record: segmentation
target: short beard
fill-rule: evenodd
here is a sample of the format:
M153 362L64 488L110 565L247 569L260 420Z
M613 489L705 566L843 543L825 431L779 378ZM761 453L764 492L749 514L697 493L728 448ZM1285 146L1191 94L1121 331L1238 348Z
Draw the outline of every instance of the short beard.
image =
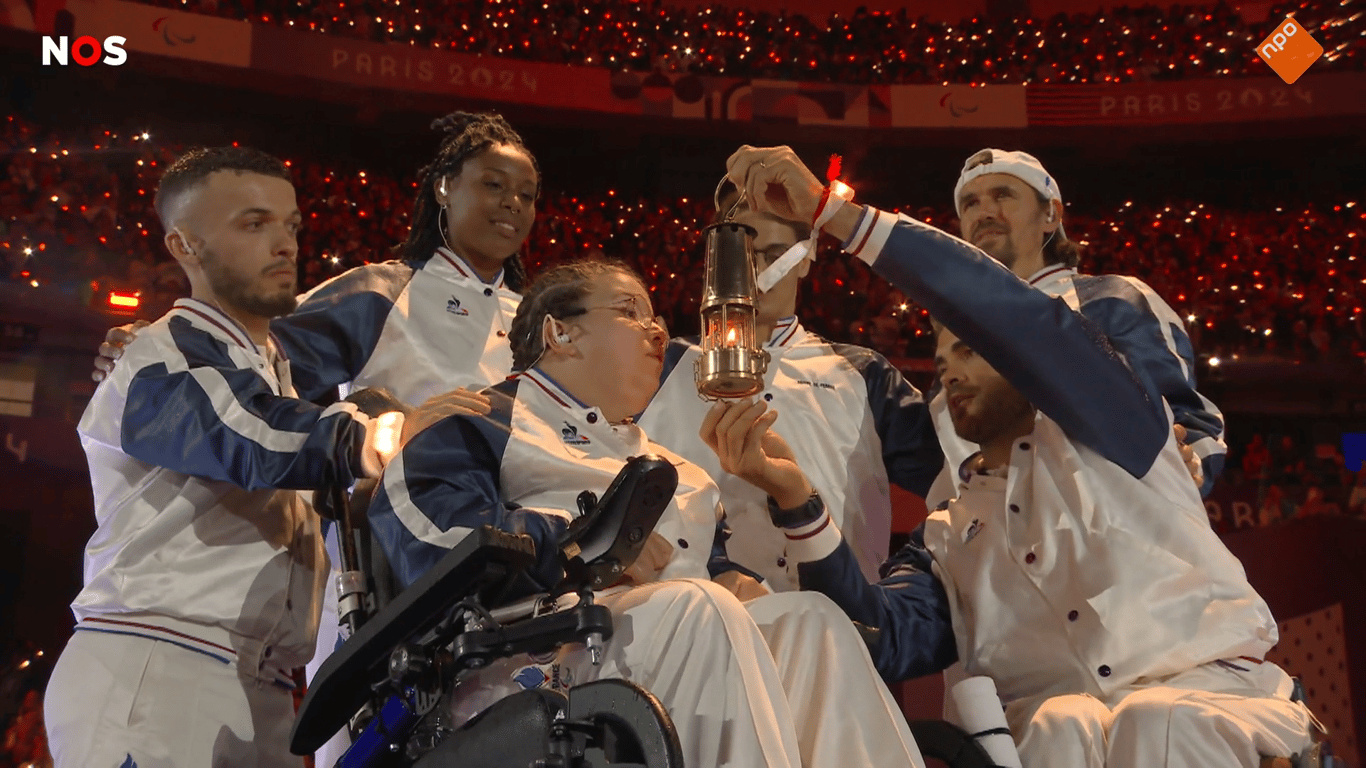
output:
M293 289L274 295L261 295L252 291L253 280L236 275L227 270L220 256L204 247L201 263L210 286L219 300L235 308L260 317L273 318L291 314L297 307L297 298Z
M1010 239L1009 234L1001 235L1001 244L994 250L982 249L994 259L1005 266L1009 269L1013 269L1014 265L1018 258L1012 243Z
M965 421L951 418L955 431L960 438L980 446L989 442L1007 430L1013 429L1020 421L1034 416L1035 410L1032 404L1020 393L1012 387L1006 386L992 393L979 392L974 399L980 404L981 410L979 414Z

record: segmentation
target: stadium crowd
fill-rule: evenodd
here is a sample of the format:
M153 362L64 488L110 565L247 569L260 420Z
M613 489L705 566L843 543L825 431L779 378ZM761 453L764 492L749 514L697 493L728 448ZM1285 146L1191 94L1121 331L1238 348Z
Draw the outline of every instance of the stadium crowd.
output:
M1318 70L1362 68L1361 40L1366 25L1344 5L1300 1L1275 4L1264 19L1249 21L1227 3L1123 6L1107 11L1035 18L937 20L860 8L847 19L835 13L826 20L722 6L678 7L650 0L483 0L442 6L439 12L404 0L148 0L154 5L342 36L476 54L639 71L690 72L701 75L856 83L1104 83L1270 74L1254 49L1287 15L1294 14L1326 50Z
M1197 349L1214 356L1265 355L1305 360L1362 357L1366 348L1366 254L1361 246L1366 224L1366 201L1342 200L1335 203L1285 205L1271 210L1233 210L1193 201L1130 201L1111 210L1068 209L1068 236L1084 245L1082 271L1131 273L1145 280L1186 317ZM0 211L0 271L5 279L63 287L87 300L108 289L143 290L147 311L154 312L186 292L184 275L165 252L150 195L162 166L182 148L160 144L148 135L99 129L47 131L12 114L0 120ZM700 197L642 200L606 190L576 195L547 191L538 205L538 223L528 244L527 263L531 270L591 252L630 261L646 275L673 330L695 332L701 275L700 232L711 216L711 201ZM385 260L407 230L413 182L386 170L352 168L330 162L292 160L306 221L301 244L301 285L306 288L362 262ZM875 279L862 263L834 255L829 246L804 286L803 321L829 337L873 346L893 357L923 357L929 352L929 319L884 280ZM907 207L901 210L956 234L957 225L951 206Z

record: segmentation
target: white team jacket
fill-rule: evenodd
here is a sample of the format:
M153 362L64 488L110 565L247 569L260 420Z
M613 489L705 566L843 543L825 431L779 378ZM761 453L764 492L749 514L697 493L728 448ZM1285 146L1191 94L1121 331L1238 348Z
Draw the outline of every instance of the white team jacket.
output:
M1277 638L1275 621L1236 559L1213 532L1171 433L1171 413L1150 376L1124 362L1098 326L1063 300L1032 289L983 252L911 218L874 212L871 233L857 255L941 320L1039 409L1033 433L1015 441L1006 476L961 474L960 497L932 515L906 548L886 563L884 580L871 586L856 573L852 557L832 525L803 543L802 587L823 590L855 619L882 632L875 658L884 677L896 680L940 669L959 657L969 673L991 675L1005 699L1057 693L1088 693L1103 700L1124 686L1220 660L1261 659Z
M306 662L313 652L321 591L328 568L316 516L293 489L315 488L331 477L343 482L378 471L378 459L367 472L361 457L369 421L346 402L324 409L293 398L288 361L275 349L259 349L235 321L208 304L185 298L131 342L111 376L99 386L77 427L90 465L98 529L85 550L85 585L72 605L81 630L141 635L176 643L242 668L248 674L285 683L284 671Z
M1174 421L1188 429L1187 442L1202 461L1204 476L1202 494L1208 494L1223 466L1228 446L1223 442L1224 420L1219 408L1196 390L1194 351L1182 320L1152 288L1136 277L1116 275L1084 275L1062 265L1048 265L1027 280L1031 286L1051 296L1057 296L1096 325L1127 363L1149 377L1174 413ZM956 468L979 447L956 436L942 392L936 392L929 404L946 458L944 470L925 499L931 510L956 494Z
M630 457L653 452L672 461L679 471L679 490L654 531L673 546L673 555L659 578L708 578L714 547L723 552L718 489L705 472L651 441L637 424L610 425L600 410L582 405L540 370L535 368L484 391L493 401L490 415L449 417L414 436L386 469L370 511L371 523L401 583L406 586L428 570L475 527L484 524L533 537L541 564L542 587L554 587L556 538L578 513L576 498L585 489L601 495Z
M296 313L274 320L271 327L289 355L299 396L312 400L328 395L343 383L357 389L374 386L387 388L400 400L413 406L460 386L479 389L506 378L513 364L507 335L521 297L505 285L501 275L485 284L465 261L442 246L425 262L387 262L357 267L322 284L304 296Z
M799 465L825 501L857 555L866 576L876 580L878 565L886 559L891 521L889 480L922 497L943 463L923 398L882 355L858 346L832 343L805 330L794 316L780 321L765 346L771 356L761 397L780 413L773 429L792 447ZM698 429L711 403L700 398L695 385L694 362L701 354L695 340L673 339L667 352L662 386L639 420L651 438L706 470L720 486L727 521L733 533L727 548L733 561L763 576L772 590L783 591L797 589L796 563L788 561L786 537L769 520L766 495L752 484L722 471L715 453L702 441Z

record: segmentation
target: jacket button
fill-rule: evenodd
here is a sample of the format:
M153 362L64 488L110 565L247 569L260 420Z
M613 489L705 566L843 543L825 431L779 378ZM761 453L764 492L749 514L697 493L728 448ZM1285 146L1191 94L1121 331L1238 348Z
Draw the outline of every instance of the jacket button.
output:
M1014 513L1020 513L1020 507L1016 504L1009 504L1009 510Z
M1076 609L1069 612L1067 617L1069 621L1074 622L1079 618L1079 613Z
M490 288L486 287L483 292L486 297L488 296L492 296L494 292L492 288Z
M586 418L589 423L593 424L597 422L598 418L597 414L594 412L590 412Z
M682 549L686 549L690 546L687 540L679 537L678 544Z
M1031 564L1035 562L1036 556L1032 551L1026 555L1024 559L1027 564Z
M1019 446L1021 450L1029 450L1032 445L1028 442L1022 442Z
M776 562L779 567L785 567L787 560L783 557L779 557Z
M1099 675L1103 677L1109 677L1111 674L1111 668L1107 665L1101 665L1097 670Z
M496 335L500 338L508 336L507 335L506 331L500 330L496 332Z
M764 396L765 401L771 401L772 399L772 394L770 393L765 393Z

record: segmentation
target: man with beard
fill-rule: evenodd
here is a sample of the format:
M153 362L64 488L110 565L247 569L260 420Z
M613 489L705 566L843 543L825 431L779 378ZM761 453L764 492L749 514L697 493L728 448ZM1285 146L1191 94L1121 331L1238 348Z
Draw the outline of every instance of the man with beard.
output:
M1223 440L1224 420L1218 408L1196 390L1193 349L1182 320L1158 294L1138 278L1118 275L1087 275L1077 272L1081 246L1068 238L1063 225L1065 210L1058 184L1035 157L1024 152L983 149L967 159L953 193L963 239L977 246L1039 291L1062 298L1094 324L1129 364L1149 377L1173 411L1177 434L1188 448L1188 464L1205 496L1223 467L1227 447ZM952 495L954 470L978 448L954 434L943 395L931 399L930 409L946 455L945 470L926 499L931 509Z
M932 672L960 659L969 674L991 676L1006 704L1005 713L1025 767L1143 768L1256 767L1262 755L1289 755L1309 747L1312 715L1290 697L1293 681L1263 656L1277 641L1276 623L1239 563L1212 531L1170 426L1170 410L1143 369L1125 364L1093 322L1066 301L1033 289L977 248L908 217L849 204L829 215L826 230L939 320L935 362L954 431L981 448L957 467L957 495L913 534L911 543L883 565L881 582L869 584L817 493L797 507L780 507L774 498L798 499L812 488L760 403L718 404L702 428L724 468L768 492L772 522L784 531L804 589L820 590L871 631L873 658L884 679L898 680ZM754 191L761 209L798 222L816 219L829 194L788 148L745 148L730 158L730 178Z
M297 240L301 217L287 169L278 159L253 150L231 147L193 150L169 166L154 199L168 249L188 275L192 293L127 345L119 368L99 386L77 428L90 464L98 528L85 550L85 585L73 604L77 630L56 664L45 702L45 718L56 766L300 766L288 750L288 731L293 720L292 671L312 656L327 565L318 519L296 491L378 475L404 420L396 411L371 419L345 401L325 409L294 398L288 363L269 331L269 321L295 309Z

